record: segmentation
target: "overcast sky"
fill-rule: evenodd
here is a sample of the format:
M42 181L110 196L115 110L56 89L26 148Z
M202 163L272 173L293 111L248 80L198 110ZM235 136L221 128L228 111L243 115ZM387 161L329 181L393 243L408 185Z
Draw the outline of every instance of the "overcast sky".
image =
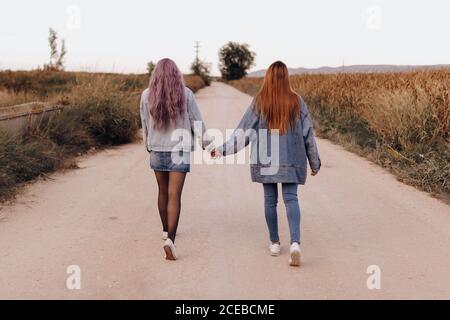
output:
M0 69L30 69L48 62L48 27L53 27L66 42L68 50L66 67L71 70L130 72L144 72L147 61L168 57L175 60L183 72L188 72L190 63L194 60L194 42L201 41L201 58L213 64L213 71L217 75L218 49L228 41L247 42L257 54L255 70L265 68L276 59L284 60L290 67L305 67L334 66L356 64L450 64L450 1L446 0L279 0L275 1L255 0L162 0L156 1L56 0L0 0Z

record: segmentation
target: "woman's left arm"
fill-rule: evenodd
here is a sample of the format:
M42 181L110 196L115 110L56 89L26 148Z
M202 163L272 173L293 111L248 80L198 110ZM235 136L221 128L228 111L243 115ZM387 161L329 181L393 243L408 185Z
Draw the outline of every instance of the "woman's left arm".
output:
M147 142L148 138L148 113L149 113L147 105L145 99L144 94L141 95L140 104L140 113L142 129L143 140L147 150L148 152L148 146Z
M217 153L224 156L236 153L246 147L249 143L255 133L256 135L255 128L259 119L258 115L256 115L253 109L253 102L248 108L243 117L234 131L230 138L221 146L216 149Z
M302 99L301 102L301 114L302 120L303 134L306 150L307 156L311 169L313 173L317 173L321 167L321 162L316 142L313 129L313 125L311 116L306 104Z

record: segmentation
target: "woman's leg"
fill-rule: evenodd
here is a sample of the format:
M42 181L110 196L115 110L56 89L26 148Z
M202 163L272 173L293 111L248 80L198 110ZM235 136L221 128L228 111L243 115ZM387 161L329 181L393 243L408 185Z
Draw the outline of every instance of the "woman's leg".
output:
M178 172L170 172L169 175L168 201L167 210L168 236L175 244L175 239L178 225L181 208L181 197L186 175L186 173Z
M270 236L270 240L274 243L279 242L278 226L277 217L277 206L278 198L277 183L271 183L269 184L263 184L264 193L265 216Z
M290 232L291 239L291 243L296 242L300 244L300 209L297 194L298 185L291 183L283 183L282 186L283 199L286 207L287 214Z
M157 180L159 193L158 194L158 208L164 232L168 232L167 214L168 196L169 176L169 172L155 171L155 175Z

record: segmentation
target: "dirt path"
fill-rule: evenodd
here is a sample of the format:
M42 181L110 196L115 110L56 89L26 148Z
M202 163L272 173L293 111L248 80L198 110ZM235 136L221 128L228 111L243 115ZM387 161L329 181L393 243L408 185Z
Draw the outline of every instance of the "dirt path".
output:
M53 175L54 179L30 185L14 206L4 207L0 212L0 298L93 298L181 299L210 298L287 298L291 299L320 298L450 298L450 207L409 186L404 185L375 165L324 140L319 140L319 148L323 162L323 169L318 177L309 179L306 187L300 188L304 264L300 269L288 267L288 231L283 204L279 216L283 248L282 255L276 258L269 256L267 250L267 233L263 213L262 186L250 182L248 165L193 166L184 193L184 205L177 242L180 260L174 263L164 261L159 217L156 209L156 182L147 165L147 153L139 143L97 153L80 162L81 169ZM231 128L235 126L250 101L249 97L226 85L216 83L196 94L208 127ZM67 290L66 285L66 267L77 264L81 269L81 290ZM381 269L381 290L368 290L366 269L369 265L378 265Z

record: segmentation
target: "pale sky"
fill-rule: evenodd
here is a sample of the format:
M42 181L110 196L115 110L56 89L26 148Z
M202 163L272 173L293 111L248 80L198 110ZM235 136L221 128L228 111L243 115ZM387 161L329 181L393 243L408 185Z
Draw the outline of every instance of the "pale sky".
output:
M182 71L187 73L194 58L194 42L201 41L201 58L213 64L213 72L218 75L218 49L228 41L247 42L257 54L255 70L265 68L276 59L283 60L290 67L307 67L334 66L356 64L450 64L450 1L446 0L279 0L275 1L257 0L162 0L156 1L68 0L0 0L0 69L32 69L47 62L49 54L47 40L48 28L53 27L66 42L68 52L66 65L68 70L82 70L116 72L144 72L147 61L169 57L176 61Z

